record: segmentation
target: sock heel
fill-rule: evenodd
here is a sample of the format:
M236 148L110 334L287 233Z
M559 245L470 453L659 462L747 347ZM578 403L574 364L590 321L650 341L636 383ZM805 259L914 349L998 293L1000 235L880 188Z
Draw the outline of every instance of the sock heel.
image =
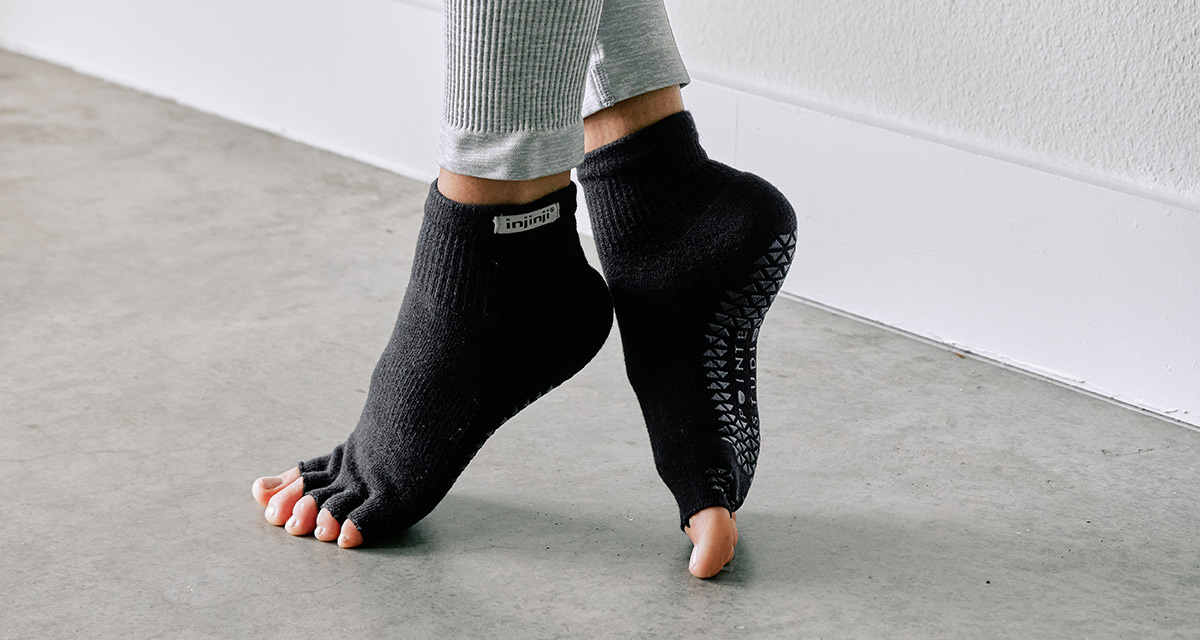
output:
M757 466L760 438L756 372L758 331L794 259L797 216L784 195L766 180L709 159L701 147L691 116L684 111L590 153L578 172L588 200L601 261L611 289L626 358L627 373L641 405L659 474L676 498L683 528L699 510L716 505L736 511L744 502Z

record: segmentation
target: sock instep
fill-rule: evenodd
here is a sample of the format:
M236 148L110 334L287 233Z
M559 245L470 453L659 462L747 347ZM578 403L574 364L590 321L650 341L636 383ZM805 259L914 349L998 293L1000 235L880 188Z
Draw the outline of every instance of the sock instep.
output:
M613 322L610 297L601 276L587 264L576 233L574 184L529 205L477 206L459 204L444 197L434 184L430 191L415 254L411 277L391 338L374 371L364 409L353 433L329 454L300 463L305 492L340 521L351 519L369 542L384 533L408 527L430 513L488 437L508 418L579 371L598 352Z

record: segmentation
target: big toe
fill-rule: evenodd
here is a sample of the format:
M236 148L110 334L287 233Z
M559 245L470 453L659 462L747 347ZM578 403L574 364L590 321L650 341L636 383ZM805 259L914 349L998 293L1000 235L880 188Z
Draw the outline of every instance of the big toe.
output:
M738 538L736 520L727 509L720 507L710 507L690 517L686 532L694 544L689 565L689 571L698 578L709 578L715 576L733 557Z
M287 487L295 480L300 477L300 472L297 466L287 471L276 476L259 477L252 485L252 494L255 499L261 506L266 507L273 496Z

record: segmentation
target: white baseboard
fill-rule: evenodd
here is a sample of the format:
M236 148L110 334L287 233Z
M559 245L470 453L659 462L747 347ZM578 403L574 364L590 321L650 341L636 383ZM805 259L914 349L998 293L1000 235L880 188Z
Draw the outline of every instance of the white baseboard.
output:
M780 187L798 209L800 244L784 293L969 352L1200 428L1200 206L1129 192L898 131L701 79L684 91L712 156L765 177ZM0 45L423 180L433 178L441 77L441 16L429 1L363 0L261 0L249 4L232 0L132 0L100 4L77 0L0 0Z
M1190 425L1200 427L1200 214L1193 208L1104 186L704 81L698 81L684 92L713 156L769 179L788 195L799 213L798 254L783 292L1026 371Z

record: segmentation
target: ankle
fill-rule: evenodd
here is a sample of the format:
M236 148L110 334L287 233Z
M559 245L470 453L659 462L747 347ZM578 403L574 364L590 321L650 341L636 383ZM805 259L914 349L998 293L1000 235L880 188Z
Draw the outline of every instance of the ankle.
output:
M702 147L692 114L686 110L674 113L600 148L587 152L584 160L577 168L577 175L583 187L613 180L624 181L649 176L664 178L661 174L669 174L672 180L683 177L711 184L714 169L719 173L737 173L730 168L712 161Z
M652 91L624 100L584 118L585 138L585 151L588 152L614 142L676 113L683 111L684 107L679 86L674 85Z
M450 200L460 204L473 205L521 205L531 203L565 187L570 184L570 171L527 180L497 180L481 178L454 173L443 168L439 172L437 188L440 193Z

